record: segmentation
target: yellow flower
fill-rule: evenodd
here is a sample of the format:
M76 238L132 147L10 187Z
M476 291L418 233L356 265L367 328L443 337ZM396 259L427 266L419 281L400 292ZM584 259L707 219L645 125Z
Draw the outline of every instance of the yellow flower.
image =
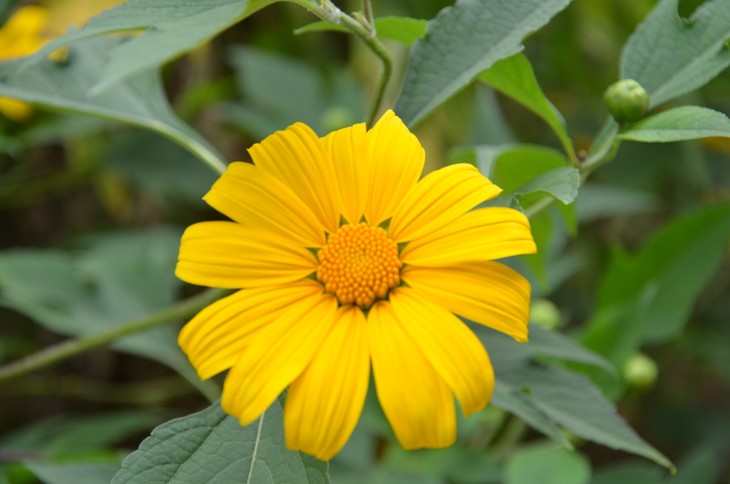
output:
M452 165L419 179L425 158L423 147L393 112L389 110L369 132L362 123L321 137L299 122L248 149L255 164L232 163L204 198L207 203L234 220L197 223L188 228L182 238L176 274L183 280L199 285L242 289L204 309L183 328L178 341L203 380L228 369L221 407L245 425L254 422L288 386L284 420L287 446L329 460L345 443L358 421L367 391L371 366L378 398L400 444L407 449L444 447L453 444L456 433L454 394L466 416L485 407L493 393L494 375L487 353L475 335L455 314L507 333L519 341L526 341L530 288L523 276L492 260L536 251L526 217L516 210L498 207L473 209L502 191L470 165Z

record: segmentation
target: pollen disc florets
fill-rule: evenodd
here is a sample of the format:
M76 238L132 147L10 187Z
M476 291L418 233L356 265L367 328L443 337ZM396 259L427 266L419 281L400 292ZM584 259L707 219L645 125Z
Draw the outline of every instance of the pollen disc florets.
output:
M354 304L367 308L377 299L385 298L389 290L400 284L400 271L402 264L398 257L397 244L389 238L386 232L381 227L370 227L366 222L355 225L350 224L341 226L334 234L330 235L327 244L318 251L319 266L317 270L317 279L323 283L326 291L336 296L341 304Z

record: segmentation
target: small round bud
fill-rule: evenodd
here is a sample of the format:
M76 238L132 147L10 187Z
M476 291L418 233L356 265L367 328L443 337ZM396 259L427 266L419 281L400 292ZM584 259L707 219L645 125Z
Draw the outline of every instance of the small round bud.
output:
M624 123L637 121L644 117L649 109L650 99L648 94L642 86L637 81L630 79L623 79L609 86L604 95L604 101L609 111L615 120L619 123Z
M532 322L540 325L547 329L552 330L559 326L561 317L560 313L556 306L550 301L546 299L535 299L531 306L531 312L530 319Z
M641 353L636 353L624 365L622 371L623 376L626 382L631 386L638 389L646 389L650 387L655 383L658 373L658 369L656 363L649 357Z

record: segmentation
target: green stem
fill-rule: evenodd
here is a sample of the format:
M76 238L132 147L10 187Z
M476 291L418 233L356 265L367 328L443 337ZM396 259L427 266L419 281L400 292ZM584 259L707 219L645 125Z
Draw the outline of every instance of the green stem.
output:
M373 15L368 3L364 3L365 15L359 21L343 12L329 0L314 1L310 0L289 0L303 7L324 21L344 27L353 33L380 59L382 66L380 75L374 91L367 118L367 125L372 126L376 117L392 72L392 59L384 46L377 37L374 26L367 17Z
M52 346L0 368L0 383L32 372L116 340L122 337L184 318L198 311L222 296L226 291L218 289L211 289L141 319L135 320L101 333L75 340L69 340Z

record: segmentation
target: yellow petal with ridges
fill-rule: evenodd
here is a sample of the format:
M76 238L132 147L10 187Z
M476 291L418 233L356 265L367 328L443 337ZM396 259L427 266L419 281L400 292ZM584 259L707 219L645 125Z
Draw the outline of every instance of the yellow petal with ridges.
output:
M497 262L485 261L437 268L408 266L402 271L402 278L408 285L430 301L444 307L455 314L505 333L522 342L527 342L530 299L530 283L513 269Z
M339 309L333 327L307 368L290 386L287 395L284 416L284 422L287 447L292 450L300 450L326 461L332 458L344 445L355 427L360 416L367 392L369 380L370 362L365 317L358 307L346 306Z
M323 227L331 233L337 229L342 208L331 158L325 149L324 144L312 129L301 123L296 123L285 130L277 132L269 136L260 143L254 145L248 150L256 166L264 171L273 175L289 186L313 212Z
M229 414L237 417L243 426L252 422L266 410L286 387L302 373L322 346L323 342L332 329L336 319L337 303L333 295L319 294L299 301L293 304L274 321L256 334L240 358L228 373L224 385L221 406Z
M224 173L215 183L204 199L207 203L220 212L246 227L263 229L275 232L290 239L298 245L315 248L320 247L325 243L325 233L324 228L307 205L281 180L249 163L236 162L229 165Z
M484 408L490 400L494 385L493 369L483 345L468 327L449 311L425 299L414 289L402 287L391 292L390 299L395 317L402 322L404 331L417 345L437 373L456 395L465 417Z
M395 313L389 301L380 301L369 310L367 329L374 377L378 398L399 442L405 449L440 448L452 445L456 436L455 406L452 392L429 362L417 343L404 328L408 323Z
M331 158L339 189L340 199L342 203L342 215L352 224L358 223L363 215L369 190L370 168L368 164L368 148L366 127L364 123L334 131L322 139Z
M396 206L404 197L408 190L416 184L423 169L425 158L425 151L418 140L395 114L392 110L388 110L368 133L369 150L370 182L368 201L365 210L365 216L369 223L374 226L379 224L392 216Z
M488 207L467 212L443 227L423 237L413 240L407 244L401 253L401 259L404 263L418 266L441 267L476 261L492 260L522 254L536 253L536 247L530 231L529 221L524 214L514 209L498 207Z
M254 336L283 313L289 310L289 306L297 302L321 293L321 285L314 281L308 279L280 286L270 286L241 290L210 305L204 309L182 328L178 340L179 344L202 379L207 379L233 366L239 358Z
M405 242L425 236L449 223L477 205L498 195L502 191L473 166L468 164L455 164L435 171L423 178L406 193L404 199L396 206L390 225L390 236L397 242Z
M233 222L216 221L197 223L187 228L182 237L176 273L177 277L189 283L210 287L231 288L254 287L289 283L306 277L315 271L317 265L315 257L306 249L275 233L250 229Z

